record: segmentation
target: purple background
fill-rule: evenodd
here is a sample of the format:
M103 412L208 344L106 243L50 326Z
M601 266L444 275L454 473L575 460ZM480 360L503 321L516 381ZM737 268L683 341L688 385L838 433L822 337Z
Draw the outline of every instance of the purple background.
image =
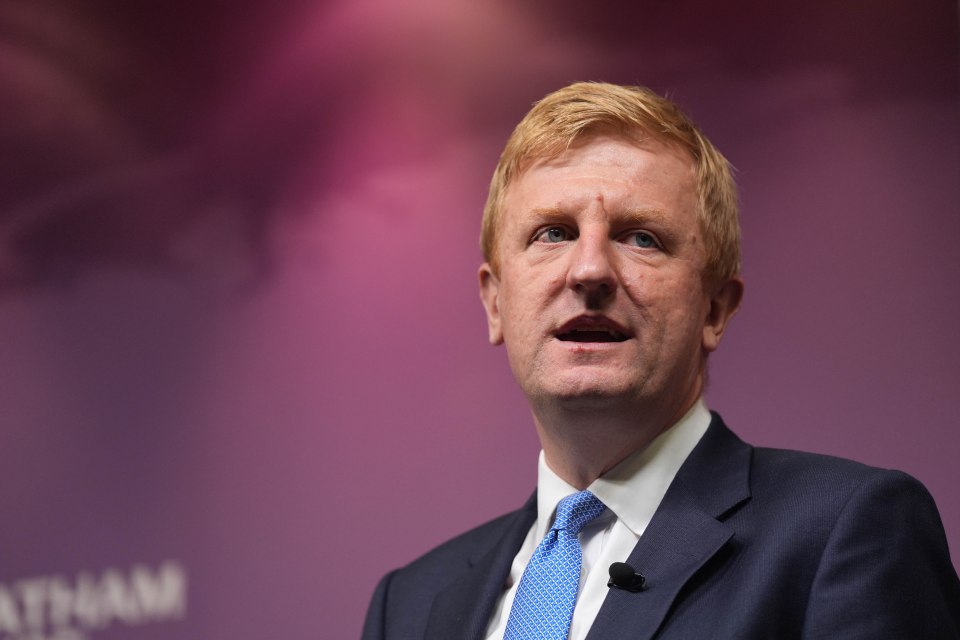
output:
M680 101L737 167L743 202L745 303L712 363L708 403L748 442L836 454L909 472L928 485L940 508L956 565L960 552L960 502L957 498L960 281L960 102L956 3L907 0L701 3L690 0L637 3L378 0L120 3L103 0L13 0L0 5L0 193L0 581L178 559L189 573L188 614L182 622L96 632L93 638L356 638L376 579L451 535L520 504L533 488L538 447L529 415L501 350L489 347L476 289L479 219L490 174L508 133L534 100L568 82L584 79L646 84Z

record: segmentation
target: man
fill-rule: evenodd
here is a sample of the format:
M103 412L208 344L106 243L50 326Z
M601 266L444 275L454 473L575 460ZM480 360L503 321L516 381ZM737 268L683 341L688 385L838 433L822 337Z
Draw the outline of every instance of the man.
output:
M741 300L737 197L727 162L674 104L642 88L580 82L557 91L535 105L512 134L495 173L483 219L480 288L492 344L505 344L513 373L529 401L541 446L537 492L524 507L456 538L380 581L363 630L365 639L721 638L960 638L960 589L935 505L923 487L909 476L824 456L751 447L738 439L702 402L708 354L716 349Z

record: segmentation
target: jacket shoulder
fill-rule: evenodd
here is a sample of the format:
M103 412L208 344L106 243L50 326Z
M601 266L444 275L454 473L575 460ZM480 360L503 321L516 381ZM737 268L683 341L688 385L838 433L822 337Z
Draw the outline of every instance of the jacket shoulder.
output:
M779 493L800 492L815 501L831 497L844 501L859 491L868 490L872 487L893 486L912 492L927 493L919 481L905 472L872 466L852 460L829 455L775 448L755 447L752 454L751 485L756 498L757 492L774 491Z

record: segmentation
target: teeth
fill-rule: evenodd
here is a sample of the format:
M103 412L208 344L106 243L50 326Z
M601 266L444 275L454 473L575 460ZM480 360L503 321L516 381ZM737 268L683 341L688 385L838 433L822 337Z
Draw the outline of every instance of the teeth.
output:
M605 327L585 327L583 328L574 328L573 331L576 332L589 332L594 333L602 331L612 336L616 336L617 332Z
M566 334L568 336L577 336L578 342L580 336L595 336L604 335L612 341L620 342L627 339L627 336L621 332L609 327L603 326L578 326L570 329Z

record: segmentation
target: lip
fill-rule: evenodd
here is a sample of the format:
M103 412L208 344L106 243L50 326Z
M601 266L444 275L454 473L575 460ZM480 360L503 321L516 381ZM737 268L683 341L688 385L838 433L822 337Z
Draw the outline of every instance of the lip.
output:
M555 339L574 344L617 344L633 338L633 333L626 327L606 316L581 314L569 320L556 329L553 333ZM589 339L579 340L561 337L568 336L576 332L600 332L609 334L611 339L598 340L594 341Z

